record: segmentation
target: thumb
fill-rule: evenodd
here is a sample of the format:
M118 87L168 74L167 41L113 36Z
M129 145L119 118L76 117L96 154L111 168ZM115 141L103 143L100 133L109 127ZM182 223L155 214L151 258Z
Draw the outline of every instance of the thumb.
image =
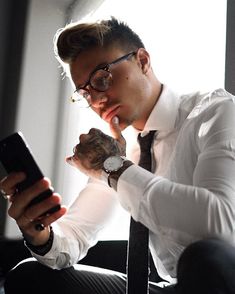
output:
M116 116L114 116L110 122L109 127L110 125L110 129L113 137L114 138L117 140L119 140L120 137L122 137L121 130L119 124L119 118Z

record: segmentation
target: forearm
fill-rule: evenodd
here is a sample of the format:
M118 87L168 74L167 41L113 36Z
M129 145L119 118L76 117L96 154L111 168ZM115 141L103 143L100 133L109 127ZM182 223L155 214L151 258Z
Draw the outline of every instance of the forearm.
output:
M95 242L87 242L87 240L81 236L78 238L74 238L76 237L71 235L67 232L64 234L62 228L56 225L54 228L54 234L52 246L50 250L44 255L38 254L31 250L32 257L33 255L38 261L51 268L56 269L60 269L65 268L71 266L76 263L85 256L89 248L95 244Z
M86 255L89 248L95 245L99 239L100 235L106 227L118 207L117 197L115 192L101 181L92 180L80 194L69 209L65 216L53 224L54 238L52 246L49 252L48 252L43 256L32 253L39 261L48 266L54 268L61 268L68 267L76 263Z
M165 178L156 176L143 170L137 166L132 166L125 171L119 179L117 188L120 201L123 207L130 212L135 219L143 223L152 231L156 233L163 228L172 229L177 231L181 231L194 236L223 235L229 238L233 232L235 207L235 191L229 185L225 191L226 196L221 194L219 190L213 192L208 188L189 185L185 185L173 182Z

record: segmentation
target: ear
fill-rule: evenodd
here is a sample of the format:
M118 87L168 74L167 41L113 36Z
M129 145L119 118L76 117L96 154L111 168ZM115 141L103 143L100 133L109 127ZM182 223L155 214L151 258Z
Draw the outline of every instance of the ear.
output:
M148 52L143 48L139 48L137 52L137 58L138 62L141 67L142 72L145 74L148 72L151 66L150 63L150 56Z

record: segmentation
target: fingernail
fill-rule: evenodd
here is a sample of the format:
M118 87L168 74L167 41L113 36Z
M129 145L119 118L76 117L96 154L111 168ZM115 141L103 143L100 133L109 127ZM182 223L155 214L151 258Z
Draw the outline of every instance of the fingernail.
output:
M113 123L118 124L119 122L119 118L116 116L114 116L112 120Z

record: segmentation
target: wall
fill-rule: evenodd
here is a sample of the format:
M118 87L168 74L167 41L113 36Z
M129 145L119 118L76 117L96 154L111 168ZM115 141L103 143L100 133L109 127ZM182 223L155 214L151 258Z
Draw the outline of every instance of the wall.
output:
M25 32L29 0L23 0L16 2L13 0L1 0L0 3L0 77L0 139L1 139L9 135L15 131L16 114L17 110L21 68L24 49ZM0 197L0 235L3 235L5 230L6 210L8 204L3 197ZM0 177L2 178L6 175L5 170L0 163Z
M93 0L89 1L79 0L30 0L30 6L28 15L26 37L26 45L24 53L23 68L21 77L20 96L17 114L16 131L22 131L37 161L45 176L49 177L52 181L53 186L58 192L64 196L63 203L68 204L78 193L65 193L64 186L69 186L70 182L70 173L74 172L71 168L67 166L64 159L72 149L74 142L69 140L70 136L68 128L71 124L71 119L70 112L71 106L68 101L69 96L72 90L69 80L62 78L62 70L54 56L53 39L56 31L74 18L78 19L97 8L104 0ZM18 228L13 220L8 217L6 221L5 235L9 237L16 237L21 235ZM84 175L80 181L85 180Z
M72 19L74 22L82 16L86 18L102 19L111 15L128 22L141 37L146 45L147 50L150 51L153 68L160 81L167 84L175 90L181 93L187 93L196 90L200 90L205 91L224 86L224 70L226 26L226 0L215 1L211 0L203 1L205 0L146 0L144 7L141 2L133 0L106 0L98 9L87 16L81 12L82 6L78 4L73 10ZM89 128L96 127L104 129L108 132L107 125L103 122L89 109L79 109L76 104L71 104L66 106L64 125L61 128L63 135L62 141L64 145L59 158L63 158L72 152L74 145L78 142L80 133L88 132ZM59 180L60 192L72 201L83 187L86 180L83 175L63 162L60 167L58 176ZM120 214L113 223L113 227L110 226L105 233L103 238L112 239L119 238L124 239L128 237L128 229L129 215L120 208Z
M56 147L57 127L59 108L61 80L58 64L54 57L53 46L53 36L58 28L64 26L65 21L66 7L62 2L58 7L60 1L32 0L30 4L30 10L28 16L29 17L26 35L26 46L24 54L22 77L21 78L20 98L17 119L17 130L21 130L25 136L39 164L45 175L53 179L54 165L55 158L53 156ZM12 237L20 235L18 229L12 220L8 217L6 227L6 236Z

